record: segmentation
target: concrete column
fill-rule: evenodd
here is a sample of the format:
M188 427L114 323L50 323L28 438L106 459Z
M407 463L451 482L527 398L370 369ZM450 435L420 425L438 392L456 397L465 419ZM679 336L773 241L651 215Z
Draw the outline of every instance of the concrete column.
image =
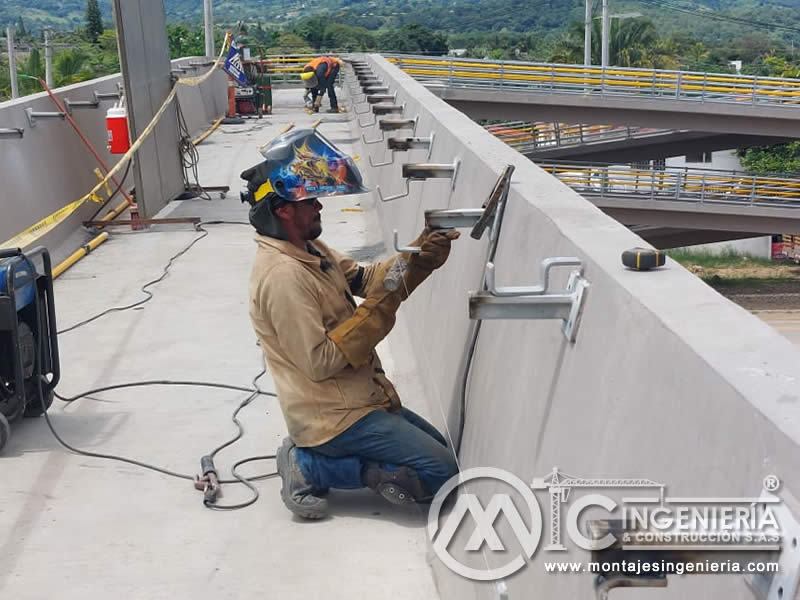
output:
M52 43L50 37L50 30L46 29L44 32L45 42L45 77L47 86L53 88L53 68L52 70L53 52Z
M602 0L602 53L601 64L603 67L607 67L609 63L609 0Z
M117 33L121 72L124 85L131 141L139 137L162 105L172 88L170 59L166 30L166 18L163 0L114 0L113 5ZM150 137L143 143L132 166L139 214L143 217L152 217L168 203L184 191L183 171L178 141L179 137L176 111L173 105L165 111Z
M212 0L204 0L205 51L206 57L215 57L216 54L215 49L213 28L214 30L213 15L213 7Z
M8 26L6 30L9 59L9 63L11 86L11 95L13 99L19 97L19 91L15 55L14 32L14 26Z
M593 0L586 0L585 5L585 30L584 53L584 64L588 66L592 64L591 48L592 32L592 6Z

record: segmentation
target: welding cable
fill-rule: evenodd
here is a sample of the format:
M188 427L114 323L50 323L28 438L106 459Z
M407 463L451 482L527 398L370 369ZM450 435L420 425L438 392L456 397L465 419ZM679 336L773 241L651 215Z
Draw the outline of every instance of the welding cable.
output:
M120 179L118 184L116 188L107 199L101 205L93 214L87 221L94 221L98 214L107 207L107 206L116 195L121 191L125 181L130 171L132 160L130 160L126 166L126 168L123 174Z
M133 303L119 307L113 307L105 310L89 318L57 332L60 335L74 330L113 312L120 312L132 309L148 302L153 298L153 294L147 288L164 280L167 276L174 261L184 254L199 241L207 236L209 232L202 228L202 224L198 224L196 228L202 232L199 236L195 237L190 243L177 253L170 258L162 273L159 277L144 284L140 289L147 297Z
M132 309L142 305L151 300L154 295L147 288L160 282L165 279L174 261L184 254L199 241L207 236L210 233L202 227L206 225L221 225L225 224L236 225L245 225L250 226L249 222L218 220L212 220L199 222L194 228L202 233L192 240L187 246L171 257L164 268L161 276L144 284L140 289L147 297L138 301L124 306L107 309L89 318L57 332L59 334L67 333L94 321L112 312L120 312Z
M67 403L105 391L128 388L158 385L191 386L215 388L249 392L248 396L237 407L231 417L238 431L234 437L213 449L209 456L213 458L222 450L230 446L243 437L245 432L244 427L237 417L239 412L257 397L263 395L273 397L277 396L274 392L264 391L258 386L258 381L267 371L262 362L262 370L252 379L252 387L245 387L213 382L206 382L187 380L151 380L111 385L92 389L71 397L62 396L53 390L55 397ZM77 454L89 457L122 462L181 479L195 481L194 475L174 471L138 460L116 455L92 452L79 449L66 442L55 429L47 413L42 387L42 376L37 377L44 416L50 430L58 442L67 449ZM259 499L259 492L251 482L277 477L277 471L250 477L243 477L237 469L244 464L257 461L274 459L276 455L263 455L241 459L231 466L232 479L219 480L218 484L242 484L249 488L252 494L251 498L241 503L230 505L221 505L204 500L204 505L211 510L237 510L254 504ZM187 252L196 242L210 233L201 226L229 224L250 226L249 222L218 220L211 220L198 223L197 228L204 233L197 237L182 250L170 258L161 277L143 286L143 290L149 297L129 306L110 309L64 331L69 331L88 323L107 313L132 308L150 300L154 295L144 288L164 279L175 259Z
M267 372L264 367L253 380L253 388L248 388L224 384L195 381L178 381L162 380L137 382L108 386L87 391L71 397L64 397L54 392L56 397L65 402L72 402L99 392L117 389L155 385L175 385L222 388L250 392L249 396L238 405L231 418L239 430L236 436L220 445L210 452L212 457L244 436L244 428L237 418L238 413L258 396L262 395L276 397L275 393L261 390L256 381ZM80 449L66 442L56 430L46 410L42 412L50 430L58 442L71 452L88 457L122 462L184 480L194 481L194 475L174 471L138 460L117 455L94 452ZM262 455L243 459L235 463L230 469L234 479L219 480L219 484L245 484L253 493L253 497L248 501L234 505L216 505L205 503L207 507L219 510L233 510L249 506L258 500L259 494L251 482L274 478L278 473L273 472L247 477L240 475L236 470L238 466L250 462L273 459L276 455ZM38 378L40 389L40 399L45 410L44 397L41 388L42 376Z

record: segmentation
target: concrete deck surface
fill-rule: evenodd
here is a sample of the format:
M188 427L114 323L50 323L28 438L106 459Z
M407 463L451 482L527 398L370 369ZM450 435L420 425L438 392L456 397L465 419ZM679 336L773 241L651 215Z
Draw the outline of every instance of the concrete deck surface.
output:
M137 599L306 598L392 598L417 600L438 597L427 561L423 511L393 507L370 491L330 492L330 518L312 524L295 519L281 503L278 478L256 483L262 497L253 507L230 513L213 512L202 506L202 496L190 483L129 465L71 454L58 445L43 419L30 419L13 429L10 443L0 457L0 597L17 600L119 598ZM247 314L247 285L255 247L252 227L239 225L208 225L209 235L176 260L167 279L151 288L155 298L138 309L114 313L60 337L63 378L57 391L69 396L98 386L149 379L190 379L248 386L263 364ZM198 473L200 457L235 434L230 415L247 393L202 388L148 387L102 393L67 405L57 400L49 413L55 427L68 442L86 450L124 455L188 474ZM159 226L142 233L116 227L111 239L57 280L55 288L59 328L64 328L110 307L131 303L143 297L139 287L160 275L169 258L199 235L188 226ZM300 90L276 92L274 115L237 126L223 126L201 145L200 184L232 186L227 199L175 201L160 215L246 221L247 209L239 202L240 172L262 160L256 148L292 121L302 127L315 119L303 113ZM373 203L370 195L324 200L324 241L365 261L384 251L373 213L341 211ZM246 437L220 454L216 466L226 478L230 463L247 456L273 454L286 431L276 399L261 396L241 412ZM324 115L320 131L347 153L361 154L344 115ZM406 405L425 414L412 374L396 372L394 378ZM393 374L395 355L406 351L400 334L380 350L389 375ZM242 486L227 485L221 503L236 503L250 497ZM243 466L244 475L275 471L274 459ZM268 374L258 382L264 390L274 389Z

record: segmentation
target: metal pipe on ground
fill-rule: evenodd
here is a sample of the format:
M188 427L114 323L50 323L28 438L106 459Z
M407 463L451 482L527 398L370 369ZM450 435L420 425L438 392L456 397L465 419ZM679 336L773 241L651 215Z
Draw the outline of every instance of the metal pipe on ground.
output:
M53 279L57 278L76 263L107 240L109 235L106 231L98 235L72 254L66 259L52 269ZM123 206L127 207L127 203Z

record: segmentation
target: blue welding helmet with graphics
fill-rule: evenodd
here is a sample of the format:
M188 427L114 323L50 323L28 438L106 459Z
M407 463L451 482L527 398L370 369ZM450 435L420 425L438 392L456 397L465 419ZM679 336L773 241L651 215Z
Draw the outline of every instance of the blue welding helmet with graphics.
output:
M358 169L353 160L338 149L315 129L297 129L284 133L273 140L260 151L266 161L242 173L241 177L249 181L248 187L253 193L253 201L258 202L270 193L275 193L285 201L290 202L311 198L358 194L367 192Z
M240 173L240 177L248 182L246 191L241 192L241 200L251 205L250 221L260 234L286 240L285 234L274 212L281 204L313 198L358 194L367 192L358 169L351 157L344 154L314 129L297 129L280 135L260 151L266 160Z

